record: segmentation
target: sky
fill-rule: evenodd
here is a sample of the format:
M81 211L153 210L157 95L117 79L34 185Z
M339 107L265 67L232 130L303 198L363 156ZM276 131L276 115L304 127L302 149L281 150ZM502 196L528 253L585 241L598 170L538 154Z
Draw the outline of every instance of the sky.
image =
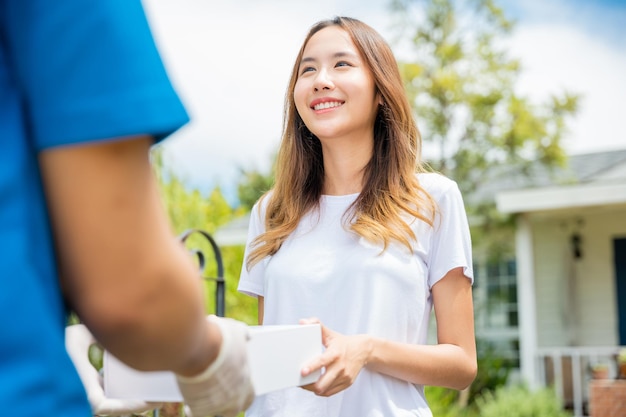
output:
M191 116L191 122L163 142L165 163L191 187L206 193L218 185L231 201L241 169L267 171L279 143L282 128L283 100L294 59L310 26L318 20L342 14L363 20L391 41L391 18L387 10L389 0L319 0L315 2L297 0L143 0L156 42L173 83ZM562 144L568 153L577 154L626 148L626 132L623 126L626 116L626 0L495 0L517 23L509 41L510 54L522 62L522 70L517 87L519 92L538 102L544 102L550 95L571 92L581 95L580 110Z

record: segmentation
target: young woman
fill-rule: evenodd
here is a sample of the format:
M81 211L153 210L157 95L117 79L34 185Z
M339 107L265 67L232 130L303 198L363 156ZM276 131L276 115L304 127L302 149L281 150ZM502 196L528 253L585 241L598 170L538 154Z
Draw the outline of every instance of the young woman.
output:
M257 398L248 412L248 416L343 416L431 416L423 391L424 384L463 389L471 383L477 371L471 287L473 280L470 235L462 198L456 183L436 173L426 173L420 162L421 141L392 51L381 36L369 26L352 18L340 17L313 25L296 59L286 97L284 132L277 162L275 187L260 199L253 210L239 291L258 297L260 324L291 324L321 321L324 353L302 369L304 375L322 368L324 372L316 384L274 392ZM433 305L437 321L437 344L426 345L429 319Z

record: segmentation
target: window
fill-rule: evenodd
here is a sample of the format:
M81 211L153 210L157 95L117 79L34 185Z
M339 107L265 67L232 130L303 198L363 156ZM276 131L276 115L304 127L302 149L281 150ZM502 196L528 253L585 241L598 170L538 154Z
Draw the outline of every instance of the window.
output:
M500 262L494 262L483 264L475 263L474 268L475 278L474 295L476 318L476 333L481 342L491 347L504 358L512 360L515 366L519 366L519 347L518 314L516 275L516 264L514 259Z

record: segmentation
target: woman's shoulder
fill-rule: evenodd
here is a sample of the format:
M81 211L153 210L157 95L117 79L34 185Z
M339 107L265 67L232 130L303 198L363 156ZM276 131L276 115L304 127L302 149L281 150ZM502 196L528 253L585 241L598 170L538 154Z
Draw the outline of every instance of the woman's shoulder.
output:
M418 173L417 176L420 185L433 199L438 200L447 193L452 190L458 190L458 184L453 180L440 173L427 172L425 173Z
M271 189L261 196L255 203L252 208L252 212L256 213L261 218L265 217L265 214L270 200L274 192L273 189Z

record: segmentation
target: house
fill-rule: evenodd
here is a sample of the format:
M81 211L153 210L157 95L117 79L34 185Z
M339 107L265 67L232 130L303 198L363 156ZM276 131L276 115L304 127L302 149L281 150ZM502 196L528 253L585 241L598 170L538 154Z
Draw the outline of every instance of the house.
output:
M606 362L615 374L613 356L620 346L626 345L626 149L622 150L571 156L567 168L551 173L535 170L528 179L509 188L502 187L495 194L498 211L516 216L516 250L520 369L522 379L532 386L554 383L562 397L572 408L576 417L585 415L588 392L589 369L595 362ZM490 184L497 189L499 184Z
M217 230L213 236L220 246L232 246L245 245L247 241L249 223L250 221L250 214L248 213L245 215L237 218L233 220Z

